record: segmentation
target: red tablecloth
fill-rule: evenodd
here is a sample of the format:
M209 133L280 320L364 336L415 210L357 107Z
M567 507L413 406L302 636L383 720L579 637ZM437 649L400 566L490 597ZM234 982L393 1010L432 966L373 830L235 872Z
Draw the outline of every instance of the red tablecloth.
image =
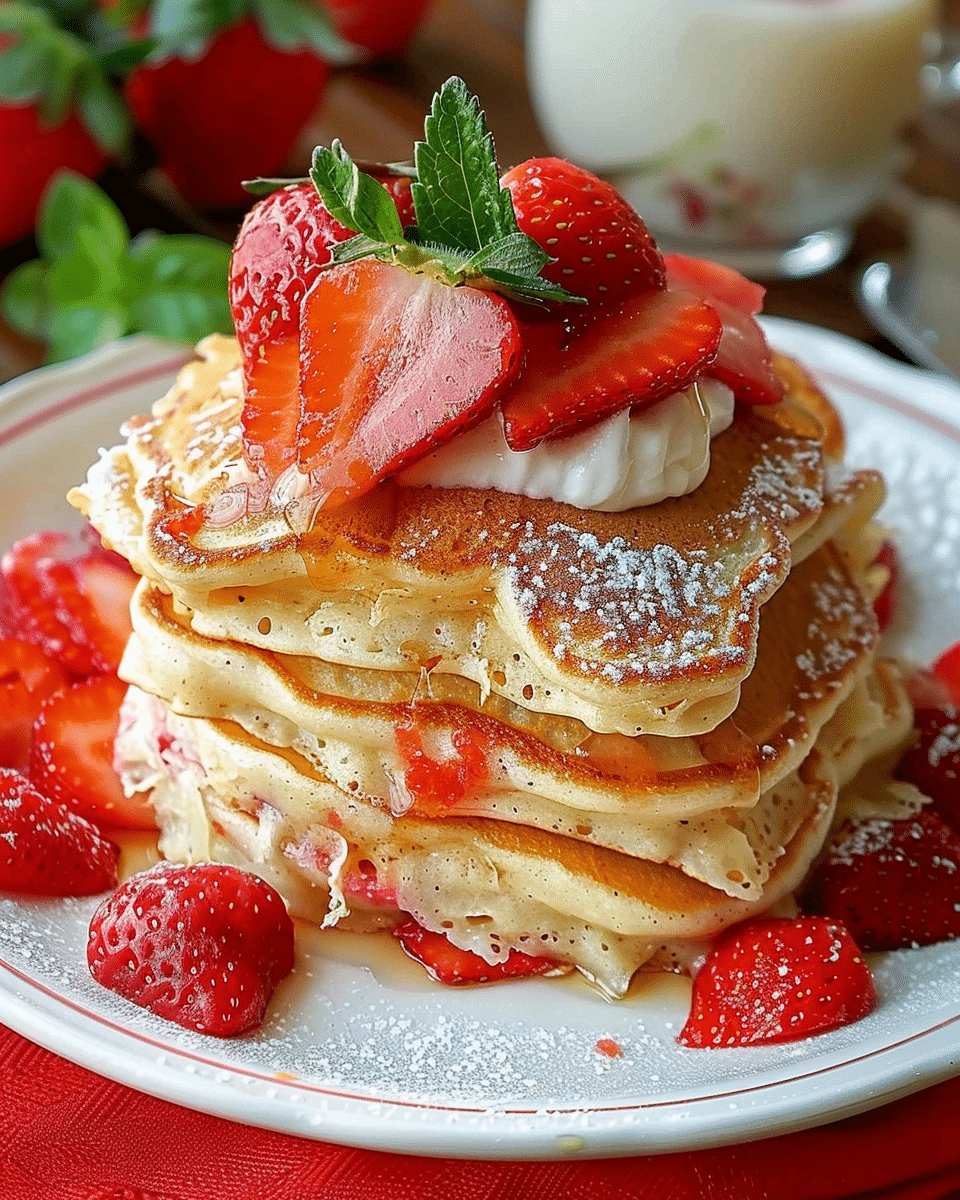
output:
M354 1150L259 1130L196 1113L109 1082L38 1047L0 1026L0 1200L649 1200L766 1200L937 1200L960 1196L960 1077L883 1108L819 1129L724 1149L643 1158L545 1163L493 1163L419 1158Z

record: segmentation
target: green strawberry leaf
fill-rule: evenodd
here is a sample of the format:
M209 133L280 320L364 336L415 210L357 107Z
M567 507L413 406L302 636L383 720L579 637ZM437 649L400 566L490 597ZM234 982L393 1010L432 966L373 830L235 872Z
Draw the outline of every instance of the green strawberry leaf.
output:
M338 33L323 7L308 0L252 0L251 8L265 41L276 49L288 52L310 50L329 63L336 65L348 65L359 61L368 56L365 51L345 41Z
M390 246L399 246L404 244L404 234L400 218L393 200L382 186L370 176L361 172L336 139L330 149L319 147L314 151L310 175L327 209L337 221L374 241Z
M9 45L0 52L0 99L17 104L34 99L38 94L41 82L46 70L44 57L37 43L25 37ZM6 32L0 21L0 37Z
M77 88L76 106L82 122L95 143L106 153L122 158L129 143L131 132L130 116L123 102L99 69L85 71Z
M43 340L47 333L48 293L46 283L48 265L40 260L32 260L14 269L6 278L0 288L0 312L11 326L27 336Z
M73 253L82 234L89 229L97 241L99 261L104 264L119 261L127 247L129 235L124 219L115 205L93 182L73 172L59 171L53 178L44 196L37 231L38 246L44 256L53 261L66 257Z
M498 171L492 137L489 133L477 98L469 94L462 80L454 78L447 81L435 97L431 112L425 122L425 140L417 144L415 152L418 180L412 187L418 226L423 239L468 251L475 251L517 230L511 204L508 219L501 195Z
M202 56L211 38L220 27L240 20L246 14L248 5L244 0L155 0L150 9L150 33L157 43L154 59L161 59L176 56L194 60Z
M111 45L105 45L96 53L96 59L104 75L112 79L123 79L137 66L146 60L157 48L157 39L149 37L117 42Z
M331 262L340 264L371 256L453 285L491 286L515 299L537 304L560 301L584 304L585 300L542 278L540 273L550 259L540 246L518 228L509 191L501 188L493 144L477 99L469 94L461 79L445 82L425 123L425 140L416 145L414 169L395 163L396 172L411 175L416 226L404 230L392 198L375 179L363 172L336 140L330 149L319 147L314 151L311 178L323 203L334 218L358 235L334 247ZM257 180L252 188L266 195L279 180Z
M196 235L161 235L151 231L140 235L131 244L129 258L130 319L133 327L157 335L195 342L212 332L230 333L233 329L227 286L231 248L226 244Z
M37 103L41 122L50 129L60 125L75 107L96 143L107 152L117 154L125 149L131 131L128 111L107 81L98 58L99 49L89 41L86 25L87 5L65 2L45 5L0 4L0 98L16 103L31 101Z

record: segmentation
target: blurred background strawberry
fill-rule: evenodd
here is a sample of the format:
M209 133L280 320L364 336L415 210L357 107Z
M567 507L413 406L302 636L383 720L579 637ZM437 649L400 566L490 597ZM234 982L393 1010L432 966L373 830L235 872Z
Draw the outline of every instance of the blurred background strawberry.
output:
M250 202L241 185L243 179L279 173L299 132L320 101L333 64L357 60L359 54L338 35L324 10L305 0L158 0L132 13L130 4L113 5L109 11L130 22L131 33L150 35L156 46L148 61L133 70L123 89L135 123L156 149L159 166L179 193L196 209L228 209Z
M131 120L109 78L142 56L148 48L134 39L121 43L104 28L98 28L90 5L66 0L44 4L0 3L0 247L31 234L42 193L57 167L66 167L89 178L97 177L110 158L121 157L128 148Z
M366 50L373 59L387 58L401 54L414 35L426 12L430 0L315 0L327 10L337 30L345 40Z

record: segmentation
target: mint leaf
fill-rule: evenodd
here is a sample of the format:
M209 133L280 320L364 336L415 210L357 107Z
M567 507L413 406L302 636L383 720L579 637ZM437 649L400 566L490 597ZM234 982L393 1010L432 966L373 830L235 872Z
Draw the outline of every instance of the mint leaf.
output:
M468 280L471 275L481 275L500 284L516 299L562 302L587 303L585 299L540 276L540 271L551 260L538 244L519 230L491 244L471 257L463 268Z
M88 351L126 333L139 330L194 342L214 331L231 332L233 327L227 285L231 247L222 242L198 235L164 235L147 231L131 242L127 228L115 205L92 182L69 172L60 172L46 193L39 222L38 243L46 256L13 271L0 291L0 308L12 325L29 335L43 337L48 343L47 361L59 361Z
M416 144L415 157L419 181L412 186L418 228L423 239L467 251L475 251L517 230L511 204L508 215L502 200L493 142L476 97L470 95L462 80L453 77L443 85L425 122L425 140Z
M45 362L50 363L63 362L96 349L122 336L126 331L125 313L122 304L116 301L105 301L97 305L67 303L53 306L50 318L49 340Z
M10 325L28 337L43 339L47 332L48 293L46 285L47 265L38 259L21 265L9 274L0 288L0 312Z
M335 140L330 149L319 147L314 150L310 175L324 204L332 216L346 226L376 242L388 245L402 245L404 241L403 228L394 202L382 186L370 176L361 172L339 142Z
M44 196L37 231L38 246L45 257L55 261L73 253L82 231L89 230L96 242L101 260L105 263L118 261L127 246L129 234L122 216L111 200L91 181L73 172L61 170L55 175Z
M161 336L194 342L214 331L230 333L233 329L227 286L230 256L230 246L197 235L163 235L150 232L139 235L130 246L129 265L130 322L132 327Z

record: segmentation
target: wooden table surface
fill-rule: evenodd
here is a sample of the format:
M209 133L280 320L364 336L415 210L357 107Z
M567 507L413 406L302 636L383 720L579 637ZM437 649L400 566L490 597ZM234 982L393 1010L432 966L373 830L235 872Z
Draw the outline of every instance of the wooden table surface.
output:
M524 0L435 0L423 27L403 58L364 70L349 69L334 76L319 108L302 133L288 166L290 174L304 174L313 146L339 136L354 157L385 161L406 159L422 129L423 116L437 87L451 74L460 74L481 98L496 139L499 161L504 166L550 151L536 120L525 83L523 48ZM932 113L910 133L911 159L903 178L887 199L859 223L850 255L835 269L814 279L769 283L765 311L833 328L902 358L861 314L855 299L855 282L860 269L872 259L901 251L907 246L909 229L904 198L913 193L946 197L960 204L960 102ZM168 230L201 229L231 240L240 216L214 224L178 204L175 197L154 192L149 176L134 178L113 168L101 182L119 203L134 231L147 226ZM0 382L39 364L43 350L0 323ZM35 253L30 242L0 252L0 275ZM960 27L960 0L946 0L947 15Z

